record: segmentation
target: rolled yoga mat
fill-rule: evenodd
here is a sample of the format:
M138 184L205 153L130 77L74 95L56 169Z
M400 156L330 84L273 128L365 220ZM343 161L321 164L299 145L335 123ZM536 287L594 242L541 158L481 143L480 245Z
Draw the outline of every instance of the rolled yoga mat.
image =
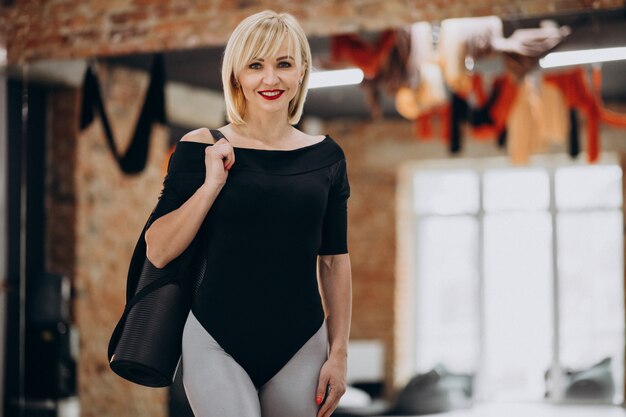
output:
M186 289L181 286L182 278L185 284L191 284L191 289L194 293L204 275L206 265L202 256L193 264L194 268L181 268L177 265L169 265L162 269L156 268L146 257L135 295L128 304L112 335L109 346L110 367L119 376L138 384L150 387L165 387L172 384L179 364L182 350L182 334L191 306L193 298Z

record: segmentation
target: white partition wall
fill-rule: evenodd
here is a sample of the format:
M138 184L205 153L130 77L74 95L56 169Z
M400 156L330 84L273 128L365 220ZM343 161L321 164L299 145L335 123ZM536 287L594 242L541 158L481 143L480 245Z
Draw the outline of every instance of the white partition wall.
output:
M625 322L624 315L622 188L622 172L617 155L606 153L596 165L570 160L565 156L545 156L524 167L512 166L500 158L430 161L417 164L413 177L413 214L415 218L415 334L414 353L417 373L426 372L440 363L454 372L474 374L477 399L484 401L537 402L548 398L554 401L621 403L623 399ZM591 369L587 375L602 375L595 393L571 379L554 377Z

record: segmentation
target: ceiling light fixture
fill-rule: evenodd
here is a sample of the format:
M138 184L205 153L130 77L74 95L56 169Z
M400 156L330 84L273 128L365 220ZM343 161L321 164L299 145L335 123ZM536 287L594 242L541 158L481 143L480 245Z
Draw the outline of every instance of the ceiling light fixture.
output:
M613 48L609 48L582 50L559 52L554 52L547 55L539 61L540 68L551 68L565 66L622 60L626 60L626 47L615 47Z
M364 78L364 74L362 70L355 68L349 69L326 71L320 71L311 73L308 87L309 89L336 86L360 84Z

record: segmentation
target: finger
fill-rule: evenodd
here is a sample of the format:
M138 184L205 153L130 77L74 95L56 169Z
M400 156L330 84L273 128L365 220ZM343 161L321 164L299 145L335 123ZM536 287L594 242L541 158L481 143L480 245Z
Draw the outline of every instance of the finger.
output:
M233 151L231 149L230 155L229 153L229 158L230 162L226 169L229 170L231 169L235 162L235 156Z
M333 409L331 408L333 404L335 395L333 390L330 384L321 408L320 409L318 415L321 417L326 417Z
M234 162L235 158L233 149L228 140L222 138L214 144L213 148L223 161L228 161L231 166ZM227 164L224 165L227 167Z
M330 417L337 407L339 402L339 398L335 398L335 400L330 403L328 407L327 414L326 414L322 417Z
M327 391L328 382L328 378L324 375L320 375L316 392L316 404L319 405L323 402Z
M325 402L322 407L319 411L318 416L321 417L329 417L332 413L333 412L335 407L333 403L334 402Z
M338 406L341 398L346 392L345 385L338 382L334 383L329 381L329 393L324 403L327 407L326 411L327 415L322 414L322 417L329 417L335 410Z
M213 152L212 152L215 156L215 157L220 159L221 160L227 160L225 159L231 160L233 154L227 145L214 145L213 147Z

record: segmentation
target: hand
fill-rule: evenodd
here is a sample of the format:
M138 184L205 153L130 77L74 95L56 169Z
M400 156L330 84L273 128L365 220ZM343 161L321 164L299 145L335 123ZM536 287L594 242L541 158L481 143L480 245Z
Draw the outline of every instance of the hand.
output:
M222 138L212 146L207 146L205 150L205 167L206 169L205 184L214 184L220 187L224 185L228 176L228 172L232 167L235 161L234 151L229 141L223 138Z
M317 417L329 417L338 405L340 399L346 391L347 367L347 360L344 358L331 356L324 364L321 369L319 379L316 395L316 401L318 405L321 404Z

